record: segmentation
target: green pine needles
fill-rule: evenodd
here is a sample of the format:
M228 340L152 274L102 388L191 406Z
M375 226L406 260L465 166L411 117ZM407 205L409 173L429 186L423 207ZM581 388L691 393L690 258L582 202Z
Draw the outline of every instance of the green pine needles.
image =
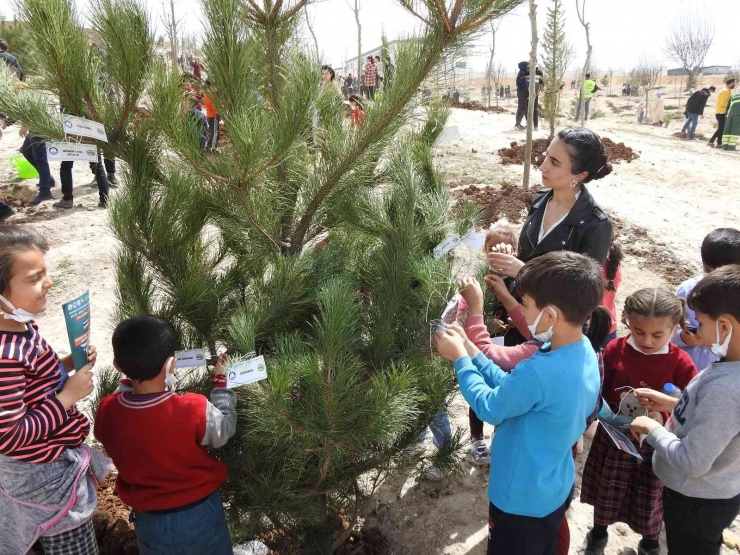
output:
M61 139L55 100L76 114L105 123L110 143L97 145L125 161L124 186L110 206L111 226L121 245L116 253L119 318L150 312L170 319L178 329L183 347L264 354L269 379L239 389L237 436L215 454L229 465L229 480L221 490L235 539L249 538L259 530L272 529L294 541L292 549L329 554L348 535L333 537L327 523L340 510L355 516L354 507L393 469L423 468L423 456L411 448L437 412L443 411L456 383L448 364L430 355L430 320L437 318L455 288L448 259L434 260L431 249L452 231L464 231L474 225L478 211L466 206L457 221L451 216L448 190L435 168L431 149L450 111L442 102L419 103L417 89L448 51L465 43L488 21L518 6L518 0L399 0L420 21L421 33L398 42L392 86L367 110L363 125L350 130L334 88L319 85L319 61L297 43L296 28L306 1L202 0L206 26L201 57L211 86L202 85L219 111L229 141L216 151L203 153L179 74L153 61L153 32L143 7L134 0L93 0L91 23L106 57L91 56L75 9L65 0L20 0L19 11L36 38L40 80L29 90L16 91L7 77L0 77L0 109L44 137ZM435 464L448 464L460 439L457 435ZM195 376L187 386L201 392L206 385Z
M548 7L547 14L546 26L542 43L544 52L542 56L543 73L545 88L542 94L542 113L548 122L550 134L549 141L554 137L556 125L560 116L560 88L567 69L574 59L575 52L572 46L567 40L565 34L565 14L562 4L562 0L553 0L552 7Z

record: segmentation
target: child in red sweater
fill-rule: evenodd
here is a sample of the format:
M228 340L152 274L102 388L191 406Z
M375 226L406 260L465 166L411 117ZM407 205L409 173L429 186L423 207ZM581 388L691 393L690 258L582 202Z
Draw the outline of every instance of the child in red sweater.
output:
M205 447L222 447L236 431L236 397L233 391L225 388L224 355L218 359L210 401L202 395L191 393L180 395L165 388L176 383L175 374L177 338L175 329L168 321L158 317L145 315L131 318L119 324L113 334L114 364L127 378L117 392L101 400L93 430L119 471L115 487L121 500L132 508L139 552L177 555L184 553L232 554L232 544L223 509L217 490L227 477L227 467L211 455Z
M623 395L631 389L644 388L662 390L665 384L670 383L684 389L696 374L695 366L687 354L669 341L685 317L682 302L670 292L660 289L642 289L627 297L623 312L623 320L630 330L630 336L610 341L604 352L604 378L602 395L614 413L618 413ZM603 554L608 539L607 526L617 522L624 522L643 537L638 546L638 555L659 555L659 538L663 516L663 508L661 498L663 486L654 473L652 467L653 448L645 442L642 447L633 439L635 447L643 457L642 461L618 449L600 426L594 438L584 470L581 497L582 502L594 505L594 526L587 536L587 553Z

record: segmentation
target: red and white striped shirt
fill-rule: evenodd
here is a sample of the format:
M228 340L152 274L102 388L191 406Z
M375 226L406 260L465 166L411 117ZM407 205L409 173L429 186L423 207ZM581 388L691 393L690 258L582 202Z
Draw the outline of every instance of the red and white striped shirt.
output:
M75 448L82 444L89 433L90 425L88 419L73 406L69 411L65 411L63 405L56 399L56 394L60 389L66 374L61 367L61 361L53 349L40 335L36 323L29 323L27 332L0 332L0 454L19 460L37 463L53 462L65 448Z

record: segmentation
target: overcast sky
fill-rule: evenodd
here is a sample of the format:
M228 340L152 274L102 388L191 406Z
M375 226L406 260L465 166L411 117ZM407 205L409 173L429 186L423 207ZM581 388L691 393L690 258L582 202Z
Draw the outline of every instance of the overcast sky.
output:
M630 68L644 55L662 60L667 67L677 67L676 62L667 59L664 50L665 38L675 20L683 13L698 10L715 25L715 41L704 65L731 65L740 62L740 34L737 24L740 19L740 2L730 1L722 2L701 0L587 0L586 17L591 24L591 39L597 67L603 70ZM347 5L355 0L320 0L309 8L324 61L340 67L345 59L357 54L357 38L353 12ZM396 0L361 0L362 50L366 51L379 45L382 30L392 39L413 33L418 21L397 5ZM504 18L497 34L496 57L511 73L519 61L527 59L530 47L530 26L527 6L522 6ZM567 20L566 34L579 53L576 63L582 65L585 54L585 35L575 14L575 0L564 0ZM176 9L183 18L187 31L197 33L202 29L200 0L176 0ZM479 54L471 60L474 71L482 71L487 60L490 38L476 41L475 50ZM153 21L158 22L161 11L161 0L143 0L152 11ZM546 9L553 0L539 0L538 27L544 28ZM89 0L77 0L81 7ZM0 8L9 17L9 8Z

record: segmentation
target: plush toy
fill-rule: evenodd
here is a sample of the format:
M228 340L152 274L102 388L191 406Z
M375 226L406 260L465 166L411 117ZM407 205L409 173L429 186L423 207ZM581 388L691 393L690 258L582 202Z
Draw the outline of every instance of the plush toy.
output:
M648 416L648 411L641 406L633 390L621 392L621 399L618 414L633 419L639 416Z

